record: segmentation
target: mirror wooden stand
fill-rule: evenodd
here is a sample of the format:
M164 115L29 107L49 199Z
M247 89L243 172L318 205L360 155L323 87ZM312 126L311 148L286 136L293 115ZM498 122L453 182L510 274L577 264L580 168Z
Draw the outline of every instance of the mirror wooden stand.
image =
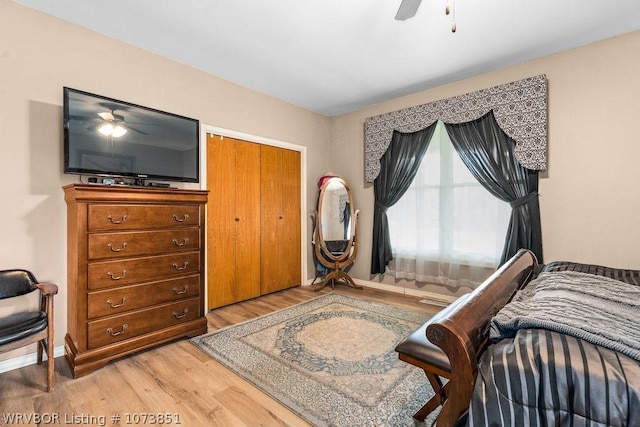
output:
M315 253L317 260L324 266L331 270L325 277L323 281L314 291L319 291L329 284L334 287L336 283L342 283L357 289L362 289L344 270L354 262L357 254L356 233L357 216L359 211L354 209L351 192L345 181L338 177L331 177L323 182L320 191L318 202L318 208L314 231Z

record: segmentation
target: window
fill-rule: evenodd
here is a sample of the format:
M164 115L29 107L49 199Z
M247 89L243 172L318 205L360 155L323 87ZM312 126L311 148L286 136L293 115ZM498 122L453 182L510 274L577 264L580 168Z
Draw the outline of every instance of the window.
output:
M485 279L496 268L502 253L511 210L509 204L498 199L482 187L468 170L453 147L443 123L439 122L415 179L405 194L387 213L394 258L388 269L397 277L431 283L438 283L453 286L474 286Z

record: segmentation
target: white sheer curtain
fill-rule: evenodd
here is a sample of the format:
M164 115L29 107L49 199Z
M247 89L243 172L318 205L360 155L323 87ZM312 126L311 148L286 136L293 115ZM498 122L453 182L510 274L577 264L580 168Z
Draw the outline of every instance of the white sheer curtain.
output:
M496 268L502 253L511 210L510 205L494 197L477 182L460 159L450 141L444 125L439 122L414 182L398 203L389 209L387 213L394 258L388 267L388 272L393 273L396 278L414 280L421 282L442 284L453 287L474 287L488 277Z

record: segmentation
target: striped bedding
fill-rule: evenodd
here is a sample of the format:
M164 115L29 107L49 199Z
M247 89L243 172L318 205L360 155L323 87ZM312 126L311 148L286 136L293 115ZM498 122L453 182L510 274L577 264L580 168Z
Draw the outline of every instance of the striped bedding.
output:
M488 347L480 361L476 383L467 421L469 426L584 426L640 426L640 362L612 350L601 347L571 336L544 329L519 329L513 339L505 339ZM614 269L605 267L572 263L552 263L541 268L537 273L544 271L577 271L612 278L640 286L640 271Z

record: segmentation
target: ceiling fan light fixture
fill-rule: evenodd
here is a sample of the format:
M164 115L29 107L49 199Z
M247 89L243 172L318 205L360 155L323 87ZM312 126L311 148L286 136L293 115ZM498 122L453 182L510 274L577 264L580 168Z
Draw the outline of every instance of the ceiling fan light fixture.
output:
M111 123L106 123L104 124L98 128L98 131L102 134L106 136L109 136L113 134L114 127L113 126Z
M113 134L112 132L113 137L118 138L123 136L127 133L127 129L123 126L119 125L116 125L113 130Z
M119 124L115 125L115 126L111 123L105 123L97 129L102 134L106 136L112 136L116 138L121 137L127 133L127 129L123 126Z
M446 11L446 15L449 15L451 11L452 13L452 22L451 29L452 33L455 33L457 29L455 13L455 0L452 0L452 5L450 9L449 4L447 1Z

